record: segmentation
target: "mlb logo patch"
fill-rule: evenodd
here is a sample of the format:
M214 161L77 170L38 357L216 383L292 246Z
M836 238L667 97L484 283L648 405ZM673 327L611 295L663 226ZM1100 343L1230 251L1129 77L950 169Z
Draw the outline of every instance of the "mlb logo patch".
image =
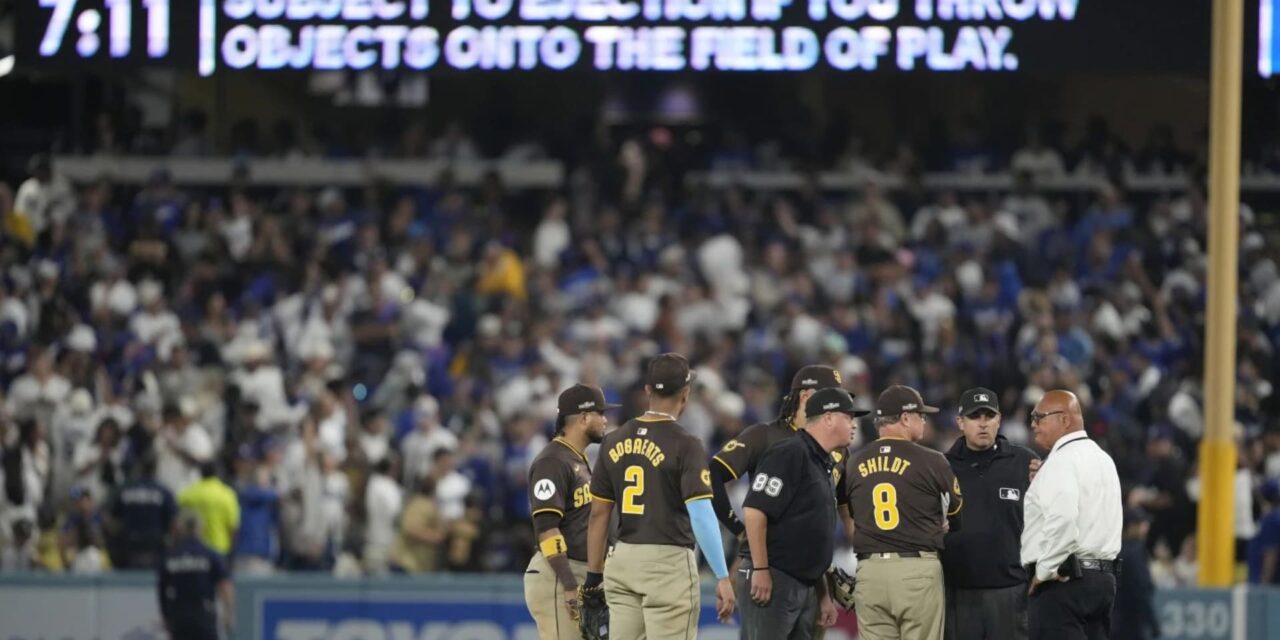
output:
M647 429L646 427L642 427L637 430L637 434L641 436L646 435L647 433Z
M879 449L879 453L883 454L890 453L891 451L891 447L889 446L881 446Z
M1016 501L1020 501L1020 490L1013 488L999 488L999 497L1005 500Z

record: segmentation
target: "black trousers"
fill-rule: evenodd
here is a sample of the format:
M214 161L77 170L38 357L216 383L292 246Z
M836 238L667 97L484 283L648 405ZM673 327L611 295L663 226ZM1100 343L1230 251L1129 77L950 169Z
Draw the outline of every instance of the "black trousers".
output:
M1009 587L985 589L970 589L948 588L946 594L945 640L1028 640L1028 608L1027 584L1023 583Z
M756 605L750 597L750 562L744 562L736 577L735 590L742 623L741 640L814 640L815 624L819 608L816 587L807 586L780 570L771 570L772 582L772 595L769 603L763 607Z
M216 616L204 615L190 615L188 616L176 616L166 621L172 638L176 640L218 640L218 628Z
M1110 632L1112 609L1116 593L1116 578L1112 574L1095 570L1084 570L1082 578L1074 578L1066 582L1052 582L1040 584L1029 600L1028 614L1030 637L1034 640L1108 640Z

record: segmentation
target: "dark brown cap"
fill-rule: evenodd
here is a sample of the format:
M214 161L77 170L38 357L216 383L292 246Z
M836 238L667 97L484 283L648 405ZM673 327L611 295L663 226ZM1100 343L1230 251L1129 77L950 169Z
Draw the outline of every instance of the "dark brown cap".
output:
M839 371L831 367L823 365L808 365L800 369L792 379L790 390L795 391L809 389L818 389L842 386L842 378Z
M589 412L601 412L621 406L607 403L603 391L598 387L582 384L576 384L560 394L558 402L558 415L562 417Z
M672 395L691 383L696 376L690 367L688 359L677 353L663 353L653 358L649 363L645 380L645 384L661 395Z
M894 385L882 392L877 400L876 417L892 416L907 412L930 413L937 413L940 409L925 404L919 392L912 387L901 385Z

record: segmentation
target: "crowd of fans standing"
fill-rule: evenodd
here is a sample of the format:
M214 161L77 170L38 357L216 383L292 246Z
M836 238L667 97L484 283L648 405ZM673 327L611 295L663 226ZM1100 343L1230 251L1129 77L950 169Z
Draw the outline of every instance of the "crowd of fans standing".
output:
M619 419L640 412L642 365L655 353L677 350L692 357L700 381L682 422L713 450L745 426L774 416L787 379L801 365L822 362L838 368L865 409L878 389L894 383L914 385L931 401L952 403L961 389L979 383L1001 393L1005 436L1026 443L1026 413L1045 389L1068 388L1083 398L1089 431L1116 458L1129 505L1153 516L1147 542L1157 584L1183 584L1194 577L1195 457L1204 422L1202 393L1206 204L1193 157L1162 138L1133 153L1106 139L1067 151L1035 138L1006 154L958 143L942 159L953 172L1011 171L1018 178L1007 192L969 192L919 187L920 162L906 146L876 160L854 143L834 166L867 177L853 193L822 192L814 182L793 191L688 186L666 161L675 142L654 133L615 141L599 135L556 191L509 191L493 174L471 187L445 177L431 188L404 188L374 180L362 190L279 188L238 179L216 190L176 184L162 165L140 189L102 180L74 186L38 157L15 192L0 183L0 212L5 212L0 281L0 477L0 569L86 572L150 566L172 510L183 504L206 512L206 538L232 554L238 571L261 574L283 569L353 572L519 571L532 553L526 466L549 438L558 392L578 381L596 384L625 406ZM1280 498L1266 483L1280 478L1280 428L1273 390L1280 339L1280 263L1264 216L1242 206L1236 414L1238 451L1236 535L1244 546ZM709 168L748 169L779 161L767 147L727 147L707 158ZM463 162L480 156L463 131L452 128L421 154ZM1168 193L1129 193L1119 176L1134 172L1178 176L1181 187ZM1049 192L1037 183L1070 173L1099 178L1096 192ZM958 434L945 412L925 439L941 450ZM191 131L180 134L174 154L201 153ZM882 188L885 177L904 180L903 189Z

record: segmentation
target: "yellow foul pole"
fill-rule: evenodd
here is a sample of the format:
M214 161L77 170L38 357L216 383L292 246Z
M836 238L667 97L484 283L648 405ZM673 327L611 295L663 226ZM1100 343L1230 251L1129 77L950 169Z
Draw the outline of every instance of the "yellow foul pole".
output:
M1213 14L1210 127L1209 218L1209 263L1204 393L1205 401L1205 435L1200 447L1200 469L1201 493L1198 509L1197 555L1199 560L1199 581L1202 586L1228 586L1234 579L1234 477L1237 454L1233 436L1236 354L1237 274L1239 222L1239 185L1241 110L1243 0L1215 0Z

